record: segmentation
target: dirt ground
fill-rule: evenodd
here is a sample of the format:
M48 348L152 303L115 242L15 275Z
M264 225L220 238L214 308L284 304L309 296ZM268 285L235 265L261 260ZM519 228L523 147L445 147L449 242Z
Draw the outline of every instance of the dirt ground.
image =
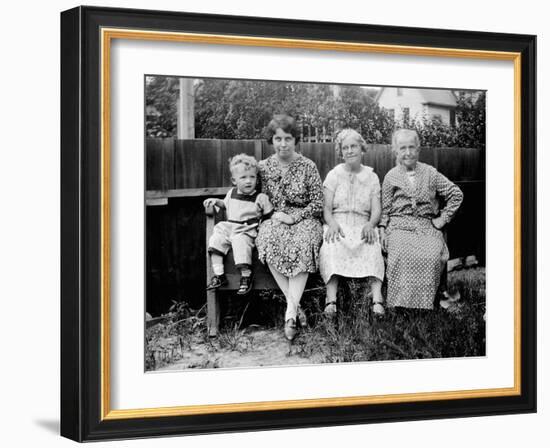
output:
M191 368L224 368L260 366L310 364L320 363L320 355L307 357L300 351L300 336L291 344L285 339L282 329L250 329L245 332L234 332L229 335L222 335L206 344L202 341L193 341L190 348L182 353L182 358L175 362L157 369L157 371L170 371Z
M244 310L230 315L242 318L227 321L216 338L208 338L204 310L192 310L183 302L170 314L146 330L146 371L169 371L191 369L203 369L298 365L343 362L476 356L485 356L486 340L485 327L485 268L459 270L449 275L450 299L440 302L441 306L432 312L389 310L383 318L374 318L370 312L372 306L362 284L350 284L349 297L354 298L353 305L347 312L344 306L336 321L328 321L321 316L314 295L310 302L308 328L302 328L291 345L284 337L282 325L275 322L269 324L245 323L242 330ZM264 308L268 302L259 304Z

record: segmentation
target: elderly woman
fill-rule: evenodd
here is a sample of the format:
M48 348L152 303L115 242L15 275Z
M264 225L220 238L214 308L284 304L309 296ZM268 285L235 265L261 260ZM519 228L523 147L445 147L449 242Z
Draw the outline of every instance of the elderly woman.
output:
M419 137L414 130L401 129L394 132L392 139L392 150L396 156L396 166L387 173L384 179L382 189L382 215L380 226L382 243L388 254L386 275L388 280L387 305L391 307L398 307L422 309L433 309L435 296L437 291L442 271L449 257L448 251L441 230L450 221L462 202L464 196L458 186L453 183L433 167L418 161L420 146ZM439 198L445 201L444 207L440 209Z
M384 273L384 264L377 229L381 212L379 179L373 169L362 164L362 156L366 149L366 142L360 134L352 129L344 129L337 134L335 141L336 152L344 161L329 172L324 182L324 217L326 224L324 228L324 240L320 254L320 273L327 286L325 308L325 314L330 317L336 313L336 297L339 277L358 278L370 277L373 296L373 311L377 314L384 314L383 299L381 290Z
M275 154L260 162L259 167L262 191L267 194L274 208L273 216L260 224L256 243L260 260L267 264L274 278L286 299L287 306L285 316L285 336L290 341L295 337L297 315L302 314L301 325L305 324L300 307L300 302L309 274L318 271L319 250L322 240L322 225L320 221L323 205L322 184L316 165L310 160L296 152L296 146L299 142L299 135L294 119L286 115L275 115L267 127L267 141L273 146Z

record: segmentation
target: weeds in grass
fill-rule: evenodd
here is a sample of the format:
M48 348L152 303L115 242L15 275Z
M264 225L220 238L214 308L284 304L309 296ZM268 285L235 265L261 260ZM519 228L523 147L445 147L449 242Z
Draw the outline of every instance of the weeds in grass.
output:
M305 292L301 304L308 317L308 326L299 333L293 344L293 355L324 363L485 356L485 269L479 268L449 273L447 289L453 294L458 293L462 299L446 310L438 309L432 311L397 309L387 309L384 318L372 314L372 299L368 281L351 279L342 281L338 296L338 313L335 319L326 319L323 314L325 289L322 285L313 285ZM188 368L216 368L223 365L223 351L233 351L244 354L254 348L255 342L248 329L258 325L250 325L246 317L251 314L266 327L282 329L285 303L284 297L277 291L258 291L245 305L235 306L222 327L218 339L212 340L207 336L205 307L192 311L185 302L175 302L163 322L146 330L146 370L153 370L181 359L197 343L209 353L204 360L195 362Z
M173 304L166 315L164 317L163 321L149 328L146 328L145 335L145 371L154 370L164 365L169 364L182 358L186 351L190 349L192 340L199 338L203 339L207 338L205 305L198 310L191 309L185 301L173 301Z
M376 317L372 312L372 300L369 292L370 288L367 282L358 280L347 280L341 289L338 300L340 310L335 320L324 319L319 309L312 317L314 324L296 340L296 355L306 357L321 353L322 362L330 363L381 360L415 359L478 356L485 356L485 324L483 317L485 310L485 269L478 269L450 273L448 288L459 292L462 298L451 310L437 309L433 311L396 309L388 309L385 317Z
M221 332L218 337L217 343L221 349L226 349L230 351L236 351L240 353L244 353L252 348L253 340L250 335L246 334L246 330L239 329L238 323L233 326Z

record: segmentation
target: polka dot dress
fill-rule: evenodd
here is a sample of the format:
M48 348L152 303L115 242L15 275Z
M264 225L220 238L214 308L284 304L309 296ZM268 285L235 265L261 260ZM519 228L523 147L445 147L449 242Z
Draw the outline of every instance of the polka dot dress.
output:
M386 227L388 257L386 275L388 281L387 300L388 306L427 309L433 308L442 270L449 258L449 253L441 231L435 228L432 223L432 218L439 217L447 224L462 203L463 195L459 187L449 180L430 165L418 162L413 174L409 173L401 166L394 167L385 177L382 188L382 216L380 225ZM439 210L439 197L446 201L444 208Z
M430 220L409 217L395 219L388 234L388 264L386 272L388 281L387 300L388 306L393 307L397 306L411 308L432 309L442 270L449 257L448 251L441 232L433 227Z

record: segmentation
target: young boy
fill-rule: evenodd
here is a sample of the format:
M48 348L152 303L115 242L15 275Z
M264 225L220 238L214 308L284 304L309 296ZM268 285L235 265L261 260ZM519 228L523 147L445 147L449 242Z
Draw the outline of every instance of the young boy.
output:
M267 196L256 191L258 167L256 159L245 154L241 154L232 158L229 164L233 186L223 200L215 198L209 198L204 201L205 210L213 206L226 209L226 220L216 224L209 242L208 251L210 255L213 273L213 277L207 286L207 290L216 289L226 284L227 280L224 271L223 258L232 247L235 264L241 274L240 284L237 295L247 295L252 287L252 273L251 269L252 257L252 251L257 233L257 228L261 218L272 214L273 208Z

